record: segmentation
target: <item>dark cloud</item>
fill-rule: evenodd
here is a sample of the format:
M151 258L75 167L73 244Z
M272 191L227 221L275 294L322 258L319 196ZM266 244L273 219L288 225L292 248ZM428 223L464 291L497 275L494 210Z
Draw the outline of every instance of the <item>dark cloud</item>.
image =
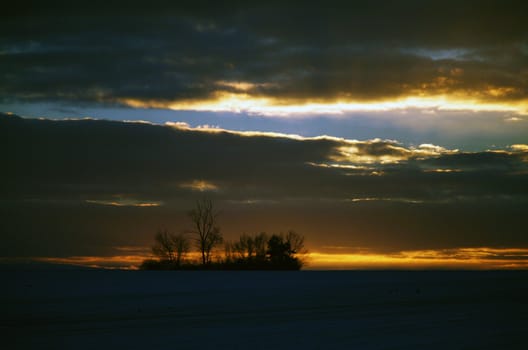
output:
M527 30L523 1L402 1L364 1L349 3L324 4L308 3L286 5L270 2L249 5L241 2L200 5L193 4L175 5L165 1L145 8L140 2L104 6L88 2L74 6L59 2L56 6L31 3L4 16L0 24L0 71L3 81L0 91L4 101L55 100L119 103L126 99L161 103L212 99L217 91L232 92L238 90L218 82L249 82L257 85L245 91L253 95L298 100L333 100L340 99L367 100L421 94L454 93L483 100L517 101L526 99L527 84L525 63L528 53Z
M522 227L522 209L528 201L528 161L523 147L497 152L466 153L451 151L430 145L412 148L387 140L355 141L328 137L304 138L274 134L241 132L215 129L194 129L184 125L162 126L149 124L87 120L60 121L27 119L3 114L0 119L0 150L3 170L0 179L3 245L0 255L90 254L110 250L113 246L148 244L155 228L165 225L179 229L187 227L185 214L195 199L205 195L215 199L225 210L223 227L228 235L261 230L272 231L293 227L306 233L313 245L347 245L368 246L383 250L445 248L468 246L528 246Z
M161 126L148 124L89 120L60 121L23 119L13 116L3 116L2 141L6 156L4 177L5 191L20 195L32 187L49 193L69 195L72 190L74 195L111 195L117 193L131 193L167 196L179 195L193 188L192 181L204 181L215 185L229 198L236 196L247 198L265 196L285 198L292 196L319 198L325 196L346 199L359 195L364 196L405 197L408 190L399 186L399 181L411 182L418 199L427 198L434 187L439 191L447 184L453 194L463 195L475 186L481 194L524 194L524 187L513 186L528 168L524 152L493 152L465 153L446 150L440 147L424 145L416 148L409 148L390 140L355 141L330 137L302 138L270 133L252 132L236 132L219 129L193 129L185 125ZM506 187L499 180L513 177ZM396 181L395 185L386 186L392 181ZM453 187L458 182L465 184ZM428 189L416 191L423 187Z

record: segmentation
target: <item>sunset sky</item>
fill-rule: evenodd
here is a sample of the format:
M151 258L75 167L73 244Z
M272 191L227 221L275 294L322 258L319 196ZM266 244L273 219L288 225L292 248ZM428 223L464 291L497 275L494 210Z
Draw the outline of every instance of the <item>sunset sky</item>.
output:
M2 165L0 180L0 257L5 261L32 260L97 266L130 267L149 255L149 246L158 227L181 233L191 227L187 214L198 198L211 198L222 213L219 220L225 239L233 239L244 233L298 231L306 236L310 268L528 268L528 232L526 224L528 201L528 25L524 1L407 1L301 2L287 6L277 2L185 2L127 2L123 4L100 2L26 2L0 13L0 150Z

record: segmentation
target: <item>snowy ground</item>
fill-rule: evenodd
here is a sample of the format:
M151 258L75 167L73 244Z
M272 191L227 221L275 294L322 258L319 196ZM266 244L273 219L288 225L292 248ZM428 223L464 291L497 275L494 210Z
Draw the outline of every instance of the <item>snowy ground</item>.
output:
M528 343L528 272L511 271L495 272L387 272L319 271L281 272L195 272L67 270L18 271L0 271L2 282L0 296L0 329L3 349L260 349L499 349L525 349Z

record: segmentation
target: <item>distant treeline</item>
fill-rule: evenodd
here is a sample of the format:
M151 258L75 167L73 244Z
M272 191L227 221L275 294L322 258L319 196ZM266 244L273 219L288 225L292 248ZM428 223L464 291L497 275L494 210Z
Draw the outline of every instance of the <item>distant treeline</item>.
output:
M244 234L235 242L225 242L223 254L205 264L187 260L186 255L187 251L175 251L171 253L167 251L161 254L159 242L153 246L153 252L158 253L158 258L144 260L140 269L151 270L200 270L204 269L217 270L299 270L303 265L303 260L298 256L304 253L303 237L292 231L286 234L274 234L270 236L265 233L261 233L253 236ZM174 236L179 243L182 236ZM165 236L166 232L161 234Z
M195 208L188 213L193 223L194 230L178 234L171 233L166 230L158 230L155 239L155 243L152 247L152 252L155 258L144 260L140 268L146 270L292 270L299 270L304 264L302 257L306 252L304 245L304 237L294 231L290 231L285 234L272 234L260 233L252 236L245 234L241 235L237 241L224 241L223 237L217 224L218 213L214 209L212 201L204 199L197 202ZM187 259L193 243L200 255L200 261ZM223 244L223 253L213 259L212 252L218 252L218 247Z

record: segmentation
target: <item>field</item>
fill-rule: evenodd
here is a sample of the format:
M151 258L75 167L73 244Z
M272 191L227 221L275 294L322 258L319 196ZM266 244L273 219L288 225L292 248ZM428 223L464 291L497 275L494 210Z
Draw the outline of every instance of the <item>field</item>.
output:
M528 330L528 272L524 271L311 271L289 272L123 271L101 270L8 270L0 271L3 281L0 294L0 327L3 349L333 349L501 349L526 348Z

